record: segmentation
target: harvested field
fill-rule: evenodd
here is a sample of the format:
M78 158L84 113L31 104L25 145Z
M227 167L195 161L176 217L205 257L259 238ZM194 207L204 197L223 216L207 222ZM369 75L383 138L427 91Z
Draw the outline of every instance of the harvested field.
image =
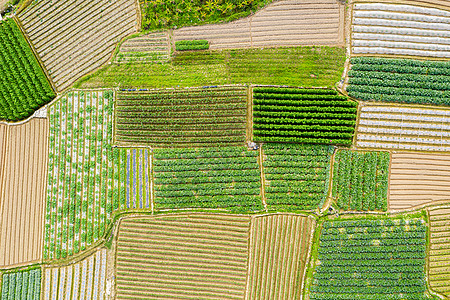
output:
M357 137L356 146L361 147L391 149L430 151L450 151L450 110L442 107L436 108L426 108L409 105L378 105L367 103L360 103L361 111L358 125L357 126Z
M439 201L450 200L450 155L437 153L428 153L394 152L392 155L392 160L390 180L390 202L389 209L394 210L399 210L412 208L418 206L429 205Z
M47 177L48 141L48 132L49 124L47 119L34 119L22 125L10 126L0 125L0 267L4 267L32 262L41 261L42 253L42 241L44 226L43 217L45 206L45 194Z
M19 17L28 36L56 86L58 91L64 90L73 84L75 80L91 72L109 60L118 42L126 36L137 31L138 27L137 16L137 2L132 0L109 1L105 0L82 1L45 0L32 3Z
M344 5L340 5L337 0L309 0L305 1L295 0L285 0L274 2L250 17L224 24L205 25L181 28L174 31L174 41L185 40L202 39L210 41L210 49L260 47L306 45L344 45Z
M299 299L307 256L308 255L311 232L315 224L312 218L292 215L271 215L267 216L256 217L252 221L251 229L248 288L245 299Z
M230 215L206 214L186 214L182 215L131 218L123 220L120 224L118 240L116 281L117 287L117 299L217 299L243 299L246 287L250 217Z
M97 251L92 255L77 263L62 267L49 267L44 269L43 274L43 283L42 287L44 300L57 299L90 299L94 300L103 299L107 299L106 294L107 270L107 252L105 248Z
M356 3L353 9L352 44L352 52L355 54L380 54L407 55L414 56L450 58L450 36L449 32L450 26L450 12L438 9L412 5L405 5L381 3Z
M429 268L428 272L430 285L433 290L442 294L450 298L450 258L450 207L446 208L434 209L430 209L429 213L430 217L430 229L431 233L429 259Z
M116 56L114 61L117 63L142 62L164 63L170 60L171 50L171 45L169 33L165 31L163 32L157 32L139 36L126 40L120 47L119 51Z

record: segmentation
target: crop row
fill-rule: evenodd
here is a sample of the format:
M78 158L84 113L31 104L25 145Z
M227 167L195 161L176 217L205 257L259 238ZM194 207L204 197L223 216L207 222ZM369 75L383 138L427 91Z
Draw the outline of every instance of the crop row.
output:
M347 101L346 97L338 95L336 91L330 90L309 90L280 88L280 90L273 88L268 89L255 88L253 97L254 101L253 114L253 119L254 127L253 134L255 140L263 142L293 142L308 143L341 144L345 145L350 144L353 137L354 129L353 123L356 119L356 103ZM314 91L320 91L317 95L313 95ZM348 126L348 131L342 128ZM332 128L336 126L336 131ZM287 125L280 126L282 123ZM328 105L326 100L329 100Z
M15 121L27 118L36 110L45 104L51 101L56 96L51 87L44 72L40 66L17 24L14 19L11 18L0 22L0 80L2 84L0 86L0 119L11 121Z
M2 300L18 299L27 300L40 300L41 280L41 268L34 269L25 271L21 271L10 273L6 273L2 275L1 296Z

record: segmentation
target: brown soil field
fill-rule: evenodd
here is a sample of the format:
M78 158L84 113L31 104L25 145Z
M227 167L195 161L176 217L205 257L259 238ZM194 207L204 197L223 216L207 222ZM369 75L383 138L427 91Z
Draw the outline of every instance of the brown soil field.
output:
M188 214L128 218L121 221L118 234L116 267L117 299L243 299L245 294L248 258L248 243L250 223L250 217L244 216L213 214L200 214L192 213Z
M228 23L187 27L173 31L174 41L184 40L205 39L209 41L211 49L288 46L311 45L344 45L344 6L335 0L282 0L271 4L249 17Z
M270 215L268 216L262 216L252 219L250 242L249 275L246 299L300 299L300 294L302 287L302 282L308 254L311 234L315 222L311 218L293 215Z
M6 3L9 1L7 0L0 0L0 12L4 11L6 8Z
M48 119L33 119L23 125L9 126L0 124L0 164L1 168L0 175L0 267L4 267L37 261L41 259L43 241L44 217L47 177L48 145Z
M443 294L448 297L450 297L450 205L445 208L430 209L429 213L430 217L430 228L431 234L430 243L428 271L429 280L432 290Z
M83 1L44 0L37 3L33 2L19 17L28 36L49 74L59 92L64 90L73 84L75 80L93 71L109 60L118 42L123 38L138 30L138 14L137 1L129 0L109 1L105 0Z
M450 155L446 154L432 153L394 152L392 155L390 176L389 207L390 210L398 210L409 209L414 207L432 204L443 201L450 200Z

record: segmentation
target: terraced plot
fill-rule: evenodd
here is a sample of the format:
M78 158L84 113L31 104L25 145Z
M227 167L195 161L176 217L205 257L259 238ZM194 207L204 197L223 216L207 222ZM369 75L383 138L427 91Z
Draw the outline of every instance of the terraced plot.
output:
M218 148L176 149L155 149L153 165L155 205L157 209L215 208L223 208L235 211L250 211L262 209L260 171L257 159L259 152L251 151L244 147L223 147Z
M397 152L392 154L392 161L390 179L390 203L389 208L392 210L399 210L408 209L419 206L436 204L450 199L450 173L448 169L450 165L450 155L438 153L423 153Z
M105 249L101 249L82 261L63 267L46 267L43 272L43 300L58 299L90 299L95 300L104 299L108 299L106 293L107 271L107 253Z
M429 278L431 289L450 298L450 262L449 258L450 254L450 207L446 208L430 209L429 213L430 217L431 232L429 260Z
M41 284L41 268L35 268L30 270L7 273L3 274L2 278L1 293L1 300L40 300Z
M114 61L118 63L142 62L163 63L170 60L171 50L171 40L168 32L155 32L139 36L129 39L122 43Z
M428 151L450 151L450 110L445 108L427 108L405 105L377 105L364 103L361 108L360 118L357 127L357 139L356 143L357 147Z
M72 85L75 80L91 72L108 61L112 54L117 43L126 36L137 31L138 27L137 20L137 2L130 0L111 1L105 0L79 1L47 0L35 2L27 9L18 16L21 21L28 36L56 86L58 91L62 91Z
M450 58L450 11L413 5L404 5L381 3L355 3L353 9L352 44L352 52L355 54L381 54L439 57Z
M124 90L119 93L116 108L116 128L115 133L117 142L122 145L131 145L138 144L156 147L210 146L223 145L244 145L246 137L247 91L245 87L237 86L209 88L151 90Z
M344 41L344 6L333 0L318 0L298 1L285 0L274 2L250 17L224 24L216 24L181 28L174 31L174 41L184 40L201 39L210 41L210 49L280 46L307 45L342 45Z
M117 299L161 299L165 298L204 299L243 299L246 287L248 255L248 245L250 218L245 216L205 214L184 214L163 216L127 218L120 223L118 240L116 281L117 287Z
M324 221L318 252L318 259L315 263L315 271L310 289L310 299L375 299L379 300L396 299L429 299L426 294L427 286L425 275L426 249L426 241L427 229L424 220L420 218L405 218L407 219L349 220Z
M249 268L248 289L245 299L299 299L301 290L303 286L303 279L309 248L311 233L315 224L312 218L292 215L271 215L269 216L259 216L252 219L250 238L250 247Z
M311 210L322 206L326 199L328 188L331 156L333 152L334 148L330 146L286 144L267 144L263 146L263 161L265 181L265 196L268 207L274 209L280 210L299 209Z
M42 257L42 242L44 226L45 194L45 187L47 179L48 137L49 123L47 119L33 119L22 125L8 126L0 124L0 267L6 267L14 265L39 261Z

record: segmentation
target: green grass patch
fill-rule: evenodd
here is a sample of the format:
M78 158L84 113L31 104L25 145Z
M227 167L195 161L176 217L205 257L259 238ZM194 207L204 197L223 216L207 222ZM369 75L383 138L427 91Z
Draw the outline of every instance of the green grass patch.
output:
M197 50L205 50L209 49L209 44L207 40L186 40L182 41L177 41L175 44L176 50L178 51Z
M259 49L261 48L188 52L181 52L176 54L169 63L151 65L144 63L110 64L90 75L83 77L73 86L77 88L116 87L128 88L137 87L149 88L172 87L182 87L231 84L252 84L331 87L341 79L345 60L345 49L334 47L294 47L290 48L275 48Z

